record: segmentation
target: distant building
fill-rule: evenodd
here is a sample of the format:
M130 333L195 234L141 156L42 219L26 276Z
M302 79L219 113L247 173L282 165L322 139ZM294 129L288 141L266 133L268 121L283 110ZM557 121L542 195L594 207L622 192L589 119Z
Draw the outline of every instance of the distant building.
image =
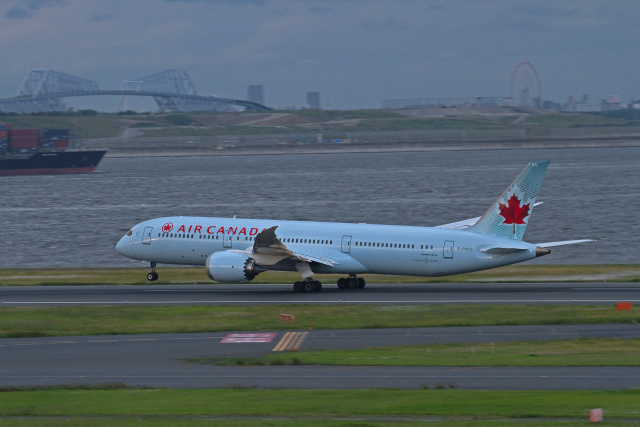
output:
M264 104L264 89L263 85L249 85L248 88L248 101L255 102L260 104Z
M603 112L620 110L629 108L626 103L622 103L619 95L612 95L601 101L600 105Z
M307 107L311 109L321 109L320 98L320 93L316 91L311 91L313 92L307 92L306 99L307 97Z

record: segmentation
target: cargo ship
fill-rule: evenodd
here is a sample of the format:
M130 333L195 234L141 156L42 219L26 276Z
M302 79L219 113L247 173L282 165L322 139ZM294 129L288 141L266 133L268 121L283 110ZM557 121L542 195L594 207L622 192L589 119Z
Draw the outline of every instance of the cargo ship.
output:
M73 173L88 173L94 171L107 150L77 150L69 149L69 129L56 129L44 130L41 135L39 129L12 129L10 125L0 124L0 175L68 174Z

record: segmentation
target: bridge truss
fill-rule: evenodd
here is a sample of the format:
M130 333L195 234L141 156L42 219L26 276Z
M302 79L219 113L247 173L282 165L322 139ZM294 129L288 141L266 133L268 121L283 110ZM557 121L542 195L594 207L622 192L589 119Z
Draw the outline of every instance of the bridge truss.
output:
M27 113L64 111L63 99L69 97L110 95L133 96L144 96L153 97L157 104L160 112L231 111L240 107L249 110L269 110L265 106L249 101L198 95L192 82L185 70L170 70L123 82L121 90L100 90L98 84L93 81L51 70L34 69L27 74L20 88L16 97L0 99L0 111L7 113Z

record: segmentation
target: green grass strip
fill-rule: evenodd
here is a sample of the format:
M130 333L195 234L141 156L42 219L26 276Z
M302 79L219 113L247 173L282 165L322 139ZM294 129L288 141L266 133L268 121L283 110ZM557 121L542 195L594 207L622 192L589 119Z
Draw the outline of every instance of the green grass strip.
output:
M423 416L432 415L455 416L493 416L523 418L553 417L586 418L590 408L604 408L605 418L640 418L640 390L616 391L476 391L454 390L392 390L384 389L362 390L310 390L208 389L204 390L132 389L128 390L58 390L7 392L0 394L0 416L195 416L200 415L223 416L281 416L304 417L369 416Z
M191 360L199 363L254 365L298 365L381 366L563 366L640 366L640 339L594 339L584 339L549 341L535 341L479 344L474 343L408 346L369 348L356 350L305 350L270 355L254 359L209 359Z
M380 328L402 328L452 326L517 325L554 325L567 324L638 323L640 319L640 308L635 307L630 310L617 311L614 306L563 306L507 305L301 305L214 306L120 306L9 308L0 308L0 337L28 337L51 336L129 334L237 331L302 330L311 329ZM295 323L283 323L278 319L281 313L295 315Z

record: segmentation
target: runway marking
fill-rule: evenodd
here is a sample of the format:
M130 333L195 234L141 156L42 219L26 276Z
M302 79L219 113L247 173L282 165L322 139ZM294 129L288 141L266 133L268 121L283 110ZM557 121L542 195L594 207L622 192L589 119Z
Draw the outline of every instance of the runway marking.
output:
M192 340L211 339L221 339L225 337L221 336L209 336L207 337L182 337L164 338L167 340Z
M221 340L221 343L258 343L271 342L277 334L275 333L255 333L251 334L229 334Z
M574 290L583 290L587 291L594 290L600 291L621 290L627 290L640 291L640 287L574 287L569 289Z
M286 332L278 343L271 351L282 351L287 350L298 349L303 341L306 337L309 332Z

